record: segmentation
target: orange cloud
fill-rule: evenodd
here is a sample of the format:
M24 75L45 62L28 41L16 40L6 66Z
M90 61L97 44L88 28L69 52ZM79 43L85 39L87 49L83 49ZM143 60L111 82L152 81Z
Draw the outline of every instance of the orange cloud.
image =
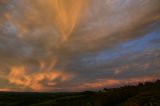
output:
M20 67L12 67L10 72L8 76L8 78L9 82L13 84L18 85L22 88L20 89L24 89L28 88L33 90L34 91L46 91L50 89L49 87L43 85L42 82L43 81L45 80L47 85L51 85L51 83L54 90L54 86L55 84L56 86L56 81L55 81L58 77L60 81L65 81L70 79L71 77L72 76L66 73L53 70L49 71L41 71L33 73L34 72L30 73L26 71L28 70L24 69L26 68L22 66ZM54 82L54 85L53 84Z
M62 35L62 41L66 41L69 37L77 25L79 21L81 14L82 16L83 8L84 10L86 3L87 5L88 0L66 0L68 1L64 0L53 0L55 1L51 1L48 3L52 2L51 3L54 8L53 9L55 10L56 16L56 20L58 27L59 28Z
M125 85L135 85L141 82L154 81L158 79L157 77L151 76L143 76L145 77L135 78L130 78L126 80L127 79L122 80L124 79L120 80L116 79L102 79L92 82L84 83L81 85L74 88L75 89L79 90L80 91L88 89L90 90L93 89L99 89L106 88L117 87Z
M0 88L1 93L2 92L4 92L13 91L11 89L7 88Z

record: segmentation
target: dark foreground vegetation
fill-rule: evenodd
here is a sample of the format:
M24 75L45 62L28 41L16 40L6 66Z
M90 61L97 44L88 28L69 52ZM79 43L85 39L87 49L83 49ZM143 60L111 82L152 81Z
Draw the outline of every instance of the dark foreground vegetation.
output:
M160 106L160 80L159 80L155 82L151 82L141 83L139 85L135 86L127 86L119 88L107 89L102 90L97 92L85 91L87 92L77 93L30 93L2 92L0 94L0 106Z

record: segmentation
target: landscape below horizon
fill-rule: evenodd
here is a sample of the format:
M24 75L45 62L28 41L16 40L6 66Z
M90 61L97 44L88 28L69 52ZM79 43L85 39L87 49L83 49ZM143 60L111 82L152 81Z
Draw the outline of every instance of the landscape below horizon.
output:
M156 80L160 79L160 0L0 0L0 93L0 106L17 106L29 105L38 106L45 106L44 102L48 105L51 101L51 105L60 106L87 106L104 106L129 105L133 101L135 102L134 106L144 106L160 106L159 101L159 89L159 81L155 82ZM99 92L99 90L104 88L108 89L103 91ZM148 84L142 84L146 82L153 82ZM143 98L145 104L141 103ZM137 91L132 91L134 87ZM128 87L133 84L135 86ZM25 101L25 99L29 99L29 101ZM89 92L82 92L84 91L91 91Z
M136 86L134 85L126 86L118 88L113 88L107 89L109 88L104 88L103 90L95 91L74 92L61 92L57 93L53 92L48 93L28 92L0 92L0 106L160 106L160 80L158 80L154 82L150 82L140 83Z

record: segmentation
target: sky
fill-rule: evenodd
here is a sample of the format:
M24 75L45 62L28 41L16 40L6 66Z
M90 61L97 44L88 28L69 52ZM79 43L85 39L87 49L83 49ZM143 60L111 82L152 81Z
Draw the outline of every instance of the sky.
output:
M130 84L136 84L140 82L153 81L160 78L160 0L0 0L0 91L19 91L48 92L63 92L65 91L70 92L90 90L96 90L106 88L118 87Z

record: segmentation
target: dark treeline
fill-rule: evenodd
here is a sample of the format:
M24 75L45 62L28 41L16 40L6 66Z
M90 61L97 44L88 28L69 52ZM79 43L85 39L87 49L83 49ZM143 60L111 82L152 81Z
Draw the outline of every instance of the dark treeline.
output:
M30 93L2 92L0 94L0 106L160 106L160 80L155 81L157 82L151 82L139 83L138 85L134 86L126 86L118 88L114 88L110 89L105 88L102 90L96 92L88 91L83 92L79 93Z

